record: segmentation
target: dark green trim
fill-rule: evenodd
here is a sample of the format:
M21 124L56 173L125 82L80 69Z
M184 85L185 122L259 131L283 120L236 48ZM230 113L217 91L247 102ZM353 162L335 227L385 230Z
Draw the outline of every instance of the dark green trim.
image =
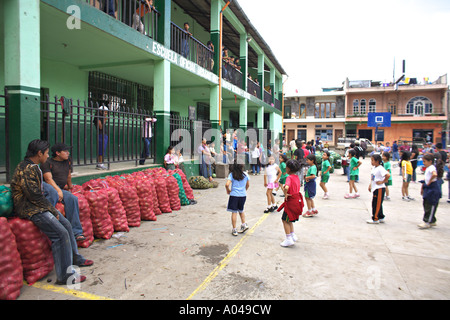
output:
M19 85L9 85L5 87L8 89L9 94L14 95L12 94L18 94L13 92L15 91L25 91L29 92L36 93L39 95L40 95L40 88L36 88L27 86ZM12 93L10 92L13 91Z

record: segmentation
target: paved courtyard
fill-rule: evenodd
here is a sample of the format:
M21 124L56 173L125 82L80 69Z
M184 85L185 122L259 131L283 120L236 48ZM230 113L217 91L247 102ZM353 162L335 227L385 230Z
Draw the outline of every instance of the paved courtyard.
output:
M250 229L243 235L232 237L230 217L226 211L227 197L224 187L225 180L219 179L218 189L195 190L197 205L184 207L179 211L159 216L157 222L143 222L139 228L132 228L129 233L117 234L110 240L97 240L90 248L80 250L85 257L96 261L93 267L81 269L88 279L78 288L69 288L55 285L54 271L33 286L24 285L20 299L37 299L64 300L70 299L177 300L249 300L332 299L395 300L450 299L450 204L446 203L448 182L443 185L444 195L437 212L437 226L428 230L419 230L417 226L423 215L419 183L410 185L411 195L417 199L408 203L401 200L401 178L394 168L394 184L391 188L391 200L384 203L386 224L370 225L365 222L371 217L371 194L367 191L370 175L370 159L366 158L360 170L361 176L358 186L361 195L359 199L343 199L349 188L341 168L331 175L329 185L330 200L322 200L323 191L317 186L316 206L320 213L314 218L302 218L294 226L299 239L293 247L285 248L279 246L284 237L280 213L263 214L266 204L263 176L251 176L251 184L245 209Z

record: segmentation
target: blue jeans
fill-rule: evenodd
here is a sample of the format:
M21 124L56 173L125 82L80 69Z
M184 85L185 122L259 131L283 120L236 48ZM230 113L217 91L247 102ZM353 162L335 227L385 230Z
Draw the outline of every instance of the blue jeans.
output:
M59 213L59 220L50 212L47 211L33 215L30 219L51 241L52 245L52 254L54 259L56 275L57 275L57 283L66 283L69 277L75 274L74 270L70 267L83 264L86 259L78 253L77 243L74 237L70 223L63 215Z
M204 157L202 154L201 163L201 175L206 178L209 179L212 175L212 169L211 165L210 160L208 160L208 164Z
M68 191L62 189L63 195L63 201L66 217L66 218L70 223L72 227L73 234L76 236L82 235L83 233L82 227L79 216L79 207L78 198ZM59 198L58 194L55 188L53 188L50 184L43 182L44 191L44 195L51 204L55 207L58 202Z
M392 160L394 161L398 161L400 160L399 156L399 152L397 151L398 152L393 152L392 156Z
M151 138L142 138L144 144L144 148L142 152L140 162L139 162L142 166L145 162L145 159L150 156L150 150Z

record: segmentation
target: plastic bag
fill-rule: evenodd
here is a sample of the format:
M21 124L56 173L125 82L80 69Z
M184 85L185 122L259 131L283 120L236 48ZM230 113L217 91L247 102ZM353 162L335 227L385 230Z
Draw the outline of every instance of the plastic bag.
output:
M1 187L0 185L0 217L5 217L7 218L13 216L13 208L14 210L11 189L7 187L2 185Z

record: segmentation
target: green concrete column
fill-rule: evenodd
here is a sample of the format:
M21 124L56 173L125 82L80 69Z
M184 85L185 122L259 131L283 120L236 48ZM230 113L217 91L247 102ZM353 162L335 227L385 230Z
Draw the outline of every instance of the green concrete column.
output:
M258 56L258 79L260 86L261 92L261 100L264 101L264 80L265 76L264 71L264 64L265 56L262 54Z
M272 68L270 70L270 84L272 99L272 103L275 104L275 87L276 77L275 70L276 69Z
M240 115L239 124L240 129L242 129L245 133L247 129L248 119L248 100L246 99L242 99L244 100L240 100L240 104L239 115Z
M257 110L257 120L256 127L259 133L259 141L262 142L262 138L264 133L264 108L263 106L259 106Z
M24 158L29 142L40 137L40 82L40 0L4 0L3 4L4 38L4 78L9 97L9 151L10 177L19 162Z
M220 45L220 13L222 6L222 2L219 0L211 0L211 20L210 25L211 35L211 40L214 46L214 65L213 72L217 75L219 75L219 50L221 50Z
M219 124L220 117L219 104L219 103L219 85L213 85L210 90L210 121L213 129L220 129L221 125L223 128L223 120L221 124ZM223 114L223 109L222 112Z
M241 71L243 76L242 79L243 79L242 88L245 91L247 91L248 82L247 78L248 68L248 50L247 33L245 33L240 35L240 59Z
M164 45L165 47L170 49L171 45L171 0L156 0L155 5L157 9L161 14L158 20L158 42Z
M162 164L164 161L164 155L171 142L170 139L170 104L171 100L170 97L171 79L170 81L171 66L170 62L166 60L163 60L155 62L154 77L154 111L157 119L155 137L154 141L156 142L156 163Z

